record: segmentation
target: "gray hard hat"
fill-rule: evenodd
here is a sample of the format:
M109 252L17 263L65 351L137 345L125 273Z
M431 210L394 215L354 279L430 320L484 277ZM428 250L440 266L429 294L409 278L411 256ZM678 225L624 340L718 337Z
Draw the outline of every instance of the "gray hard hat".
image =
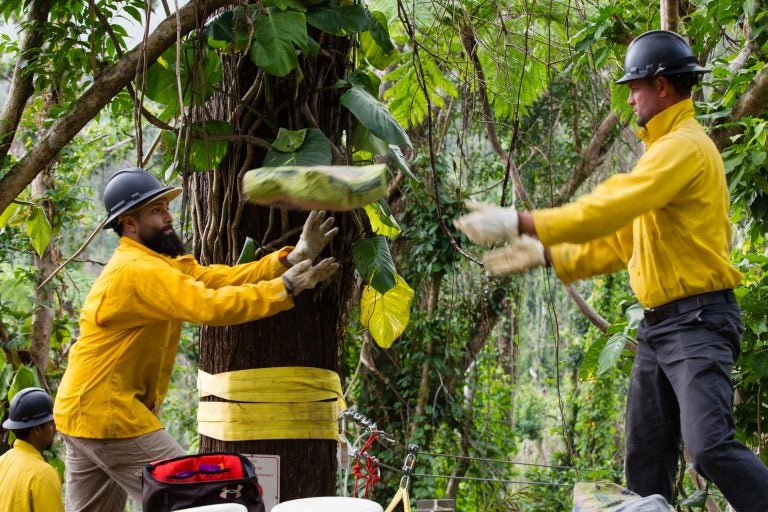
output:
M105 187L103 197L104 205L108 216L103 229L116 227L118 216L137 208L155 199L163 197L169 201L181 194L181 189L177 187L166 187L154 176L145 170L137 167L119 170L110 178Z
M700 66L691 48L686 40L674 32L663 30L653 30L640 35L631 42L627 49L624 66L624 75L616 83L620 84L633 80L653 77L686 74L698 74L710 71L711 70Z
M21 390L15 394L11 402L10 407L9 418L3 422L2 427L8 430L19 430L34 427L48 422L53 419L53 400L42 388L30 387Z

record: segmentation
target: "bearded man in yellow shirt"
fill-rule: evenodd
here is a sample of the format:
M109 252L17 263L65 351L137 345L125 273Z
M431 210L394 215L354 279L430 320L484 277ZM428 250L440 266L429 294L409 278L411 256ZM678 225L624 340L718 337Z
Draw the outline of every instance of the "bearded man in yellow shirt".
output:
M9 418L2 423L3 428L12 431L16 438L12 448L0 457L0 512L60 512L64 510L61 494L61 483L58 472L44 459L43 452L51 449L56 430L53 414L53 401L43 389L31 387L20 390L13 396L10 407Z
M179 342L182 321L208 325L233 325L267 317L292 308L295 296L333 275L339 267L332 257L312 263L336 233L333 217L325 218L325 212L310 212L296 248L286 247L254 262L237 265L201 265L190 255L184 255L184 247L173 228L168 202L180 194L180 189L163 186L158 179L139 167L116 172L105 186L104 201L108 216L104 224L120 234L118 247L89 292L81 311L80 336L70 351L68 364L56 397L54 416L67 448L66 465L66 507L69 512L122 512L128 496L141 500L141 468L153 461L182 455L186 452L163 428L156 415L167 391Z
M737 512L765 512L768 508L768 469L750 450L736 440L732 410L734 392L730 378L734 361L739 356L743 323L732 289L740 283L741 275L729 260L729 198L722 157L695 117L690 93L700 74L709 70L699 66L687 41L675 33L655 30L641 35L628 46L624 75L617 83L626 83L630 90L628 103L632 106L646 151L629 174L616 174L574 202L561 207L524 212L482 204L469 204L473 211L454 222L474 242L488 245L512 242L485 254L485 267L492 275L515 273L550 264L564 283L627 268L631 285L646 313L637 333L638 341L627 402L625 470L628 488L643 496L660 494L672 503L681 441L699 473L714 482Z

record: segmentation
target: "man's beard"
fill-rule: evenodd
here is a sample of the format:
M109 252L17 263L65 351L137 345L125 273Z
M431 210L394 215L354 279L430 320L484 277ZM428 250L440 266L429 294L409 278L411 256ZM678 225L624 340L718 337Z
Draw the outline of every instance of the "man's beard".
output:
M172 229L169 233L159 229L154 229L148 233L141 233L141 238L144 245L155 252L172 257L177 257L186 253L183 243L176 233Z

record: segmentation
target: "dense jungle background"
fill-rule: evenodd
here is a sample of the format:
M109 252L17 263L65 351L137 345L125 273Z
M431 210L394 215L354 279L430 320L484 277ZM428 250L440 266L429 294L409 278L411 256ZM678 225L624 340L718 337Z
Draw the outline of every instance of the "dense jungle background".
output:
M282 498L352 492L352 471L337 462L336 443L303 441L218 442L197 434L197 372L294 365L323 367L340 373L347 405L372 420L392 440L373 443L365 453L380 460L381 478L368 496L386 506L397 491L408 444L419 445L411 482L411 498L455 498L457 511L570 511L573 482L595 480L622 482L624 402L639 312L623 272L564 287L549 269L504 279L489 279L480 265L481 252L452 227L467 198L526 209L562 204L587 191L610 174L628 171L642 150L635 137L625 87L616 86L628 42L646 30L664 28L682 33L711 71L694 93L698 111L725 158L735 230L732 258L746 277L737 292L746 324L743 351L735 369L737 435L766 461L766 392L768 381L768 292L765 226L768 210L768 21L762 0L629 1L433 0L406 2L391 0L196 0L180 5L161 0L2 0L0 10L0 417L6 417L10 394L35 384L55 393L73 343L77 343L79 306L117 242L114 232L99 229L104 213L100 194L106 179L117 169L138 165L185 189L175 206L179 230L200 262L234 264L249 245L257 256L296 240L304 213L247 205L238 186L244 171L266 166L386 164L390 172L387 199L337 217L341 230L330 251L344 267L331 285L303 296L292 313L232 328L185 327L172 387L160 414L166 426L190 451L221 449L282 455ZM681 460L677 509L726 511L721 495ZM358 424L344 420L345 437L355 451L367 437ZM63 472L63 446L56 444L50 460ZM9 433L0 429L0 452L8 449Z

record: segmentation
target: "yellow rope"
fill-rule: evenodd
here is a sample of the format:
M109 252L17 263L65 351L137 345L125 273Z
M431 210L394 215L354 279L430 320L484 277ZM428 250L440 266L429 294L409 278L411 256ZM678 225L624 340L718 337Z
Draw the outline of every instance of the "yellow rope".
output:
M198 389L201 397L216 396L230 402L200 402L198 412L198 430L200 434L225 441L263 440L268 439L327 439L338 440L338 420L341 410L346 409L338 374L329 370L307 367L280 367L243 370L214 374L198 370Z

